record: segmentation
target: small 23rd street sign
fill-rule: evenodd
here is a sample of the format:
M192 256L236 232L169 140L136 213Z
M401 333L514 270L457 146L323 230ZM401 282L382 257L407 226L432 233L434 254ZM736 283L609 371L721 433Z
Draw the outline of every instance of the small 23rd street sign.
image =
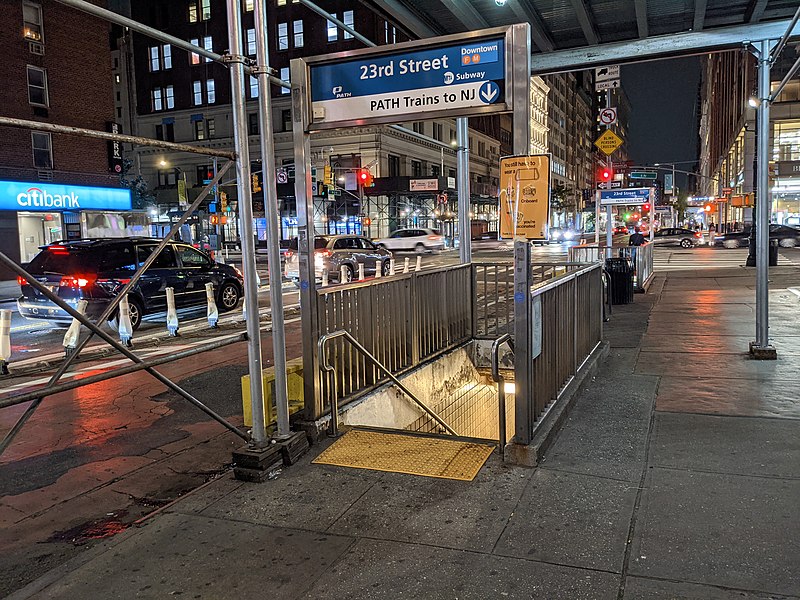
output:
M608 156L609 156L623 144L623 140L611 130L607 129L594 143L598 148Z

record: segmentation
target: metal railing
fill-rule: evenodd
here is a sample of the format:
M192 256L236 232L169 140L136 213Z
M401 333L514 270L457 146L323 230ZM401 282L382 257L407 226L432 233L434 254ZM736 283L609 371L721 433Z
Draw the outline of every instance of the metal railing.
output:
M506 333L495 340L492 345L491 354L491 367L492 379L498 386L498 447L501 458L504 458L504 449L506 442L506 408L505 385L505 379L500 372L499 367L499 352L500 348L503 344L507 344L512 352L514 351L514 344L511 335Z
M478 339L488 339L493 340L506 333L513 333L514 313L514 264L510 261L493 263L483 262L472 264L474 297L473 310L473 338ZM568 262L562 263L537 263L531 265L531 280L533 284L538 285L585 266L584 264Z
M515 340L524 335L537 340L530 343L532 358L521 358L518 352L515 358L516 402L516 441L525 444L530 443L534 431L549 408L576 375L581 367L602 340L603 297L602 267L599 262L581 267L544 284L530 285L531 306L541 303L540 309L532 309L528 318L517 320L515 324Z
M345 340L363 356L371 362L373 366L379 369L407 396L426 414L451 435L457 435L455 431L450 427L432 410L409 390L402 383L389 369L378 360L346 330L339 330L321 336L318 342L318 358L321 371L325 374L333 374L333 378L336 378L336 369L329 363L326 351L326 345L329 340L341 338ZM331 398L330 412L331 420L329 435L333 437L338 437L338 412L339 406L337 397L335 393Z
M654 274L653 259L653 244L647 243L641 246L624 246L620 245L608 246L599 246L594 244L574 246L569 248L569 261L587 263L601 261L605 258L625 258L632 261L634 269L634 289L639 292L643 292Z

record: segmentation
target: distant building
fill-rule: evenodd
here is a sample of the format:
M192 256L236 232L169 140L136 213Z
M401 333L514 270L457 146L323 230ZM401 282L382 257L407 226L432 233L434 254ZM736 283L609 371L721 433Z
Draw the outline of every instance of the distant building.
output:
M0 39L0 82L0 104L4 116L53 124L108 131L115 120L109 40L110 24L57 2L24 1L3 3L4 32ZM119 175L113 170L120 164L110 156L109 142L28 129L0 127L0 236L0 249L14 259L24 262L30 261L42 245L66 238L77 238L113 228L125 232L132 216L102 209L97 190L87 189L75 194L63 185L83 186L120 187ZM0 269L0 280L12 275Z
M704 56L701 88L700 155L700 179L698 186L701 195L727 199L726 203L720 203L715 222L730 223L746 223L752 221L752 200L757 191L756 132L756 110L748 101L757 96L757 70L754 56L743 50L723 52ZM771 221L780 224L800 225L800 81L790 81L770 108L770 158ZM771 69L771 87L773 91L794 62L796 55L787 48Z
M315 206L317 233L364 233L373 237L383 236L399 227L413 226L443 229L448 236L455 226L455 120L405 122L408 133L384 126L341 129L312 135L312 163L320 183L324 166L332 166L336 181L336 195L321 195L322 185L318 185ZM132 66L136 115L133 129L143 136L216 148L232 149L230 76L226 67L136 34L132 49ZM267 3L270 65L280 78L289 81L289 59L363 48L362 43L301 4L287 0ZM225 3L218 0L192 0L182 3L142 0L132 3L132 18L222 55L229 46ZM178 210L178 183L185 180L188 201L194 199L213 170L213 161L202 156L143 147L136 150L138 165L156 193L155 220L165 228ZM497 230L498 160L504 135L511 135L498 117L470 119L470 173L474 219L485 221L484 230ZM294 162L289 89L271 86L276 168L285 170L288 182L277 184L283 239L297 235L297 216L293 182ZM366 5L335 0L320 0L317 4L380 45L410 40L404 28ZM248 78L245 92L250 155L257 173L261 171L256 79ZM252 2L242 2L244 54L255 59L256 49ZM362 168L369 169L376 181L376 190L352 188L347 174ZM407 178L440 180L434 191L411 192ZM266 242L263 206L256 198L254 214L258 242ZM211 232L207 219L208 203L194 220L197 233ZM223 233L228 241L238 238L236 218L230 218ZM237 200L235 182L228 180L222 187L234 206Z
M531 77L530 90L531 123L530 130L530 154L544 154L549 151L548 138L549 125L548 114L548 98L549 88L543 79L538 76Z

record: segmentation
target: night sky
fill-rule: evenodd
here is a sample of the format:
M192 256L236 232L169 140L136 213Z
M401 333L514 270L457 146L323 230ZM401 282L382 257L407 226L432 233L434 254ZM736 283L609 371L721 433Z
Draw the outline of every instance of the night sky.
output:
M646 62L624 66L621 70L621 82L631 104L628 146L630 157L637 165L694 160L697 158L698 133L697 128L699 107L697 103L701 69L700 56L669 60ZM686 189L685 177L677 173L676 178L679 189ZM693 170L695 166L689 162L675 167L679 169ZM662 170L660 179L664 180Z

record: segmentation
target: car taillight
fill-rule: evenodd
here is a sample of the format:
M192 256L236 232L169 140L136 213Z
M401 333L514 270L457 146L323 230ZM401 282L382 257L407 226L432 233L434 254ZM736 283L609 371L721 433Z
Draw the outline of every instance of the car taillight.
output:
M27 283L28 283L26 279L20 276L17 277L17 282L20 286L27 285Z
M429 234L428 239L431 240L437 241L441 239L441 236L437 235L430 235Z
M702 234L699 232L695 232L695 237L700 238L702 237Z
M89 276L83 276L79 275L77 276L63 276L59 285L62 287L69 287L77 289L85 288L93 284L95 280Z
M318 256L325 257L331 257L332 255L332 251L328 249L320 249L322 250L317 250L316 253Z
M69 253L68 249L63 246L57 245L49 246L48 245L47 249L50 253L60 255L68 255Z
M290 250L286 250L285 255L286 259L287 259L291 258L294 254L294 252Z

